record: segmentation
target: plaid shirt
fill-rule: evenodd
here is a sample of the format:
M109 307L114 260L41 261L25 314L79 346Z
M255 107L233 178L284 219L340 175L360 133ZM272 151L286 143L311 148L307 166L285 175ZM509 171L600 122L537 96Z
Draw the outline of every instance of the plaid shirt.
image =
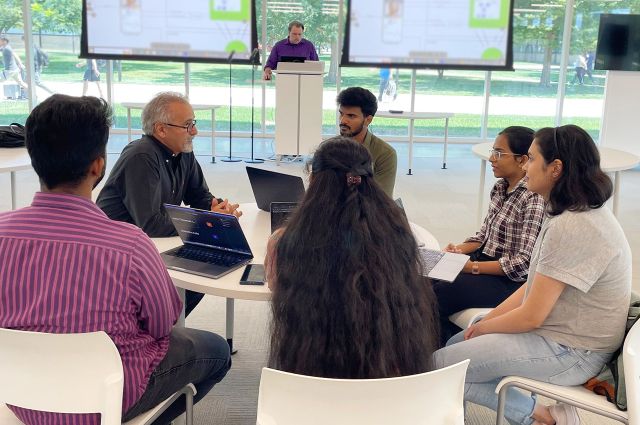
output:
M535 242L541 227L545 212L544 200L541 196L528 190L524 178L518 183L512 192L507 193L508 183L505 179L499 179L491 190L489 210L479 231L464 242L476 242L484 244L482 253L498 259L500 265L506 276L510 279L517 282L524 282L527 278L529 263Z

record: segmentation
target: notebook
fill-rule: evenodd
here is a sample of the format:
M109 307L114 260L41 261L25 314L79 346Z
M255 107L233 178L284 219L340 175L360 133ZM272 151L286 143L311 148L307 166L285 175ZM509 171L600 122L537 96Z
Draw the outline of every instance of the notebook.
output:
M258 208L266 211L270 211L272 202L299 202L302 198L305 191L303 181L301 177L247 166L246 169Z
M165 204L166 209L182 241L183 245L161 253L162 258L169 269L176 270L213 278L219 278L250 262L253 257L250 247L236 217L232 215Z
M420 248L419 250L422 257L424 269L422 274L430 278L452 282L459 274L470 257L464 254L452 253L424 248Z

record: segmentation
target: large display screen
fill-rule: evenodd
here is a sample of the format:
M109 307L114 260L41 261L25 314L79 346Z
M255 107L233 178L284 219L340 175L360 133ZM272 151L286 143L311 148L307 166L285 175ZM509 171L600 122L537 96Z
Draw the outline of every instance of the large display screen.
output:
M388 66L414 68L469 69L496 69L513 70L512 47L512 17L513 5L511 0L350 0L349 5L342 61L343 66Z
M608 14L602 14L600 18L599 34L598 39L594 68L601 70L640 71L640 15Z
M231 56L234 61L248 63L253 50L257 47L254 0L184 0L180 1L156 0L83 0L83 23L81 56L91 58L112 58L154 60L167 60L197 62L227 62Z

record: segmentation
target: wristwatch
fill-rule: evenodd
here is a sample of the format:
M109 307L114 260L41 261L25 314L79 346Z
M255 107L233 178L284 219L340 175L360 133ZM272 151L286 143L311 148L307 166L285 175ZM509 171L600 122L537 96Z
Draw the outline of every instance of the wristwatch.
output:
M476 261L475 260L472 264L472 266L471 273L475 275L479 275L480 274L479 269L479 263Z

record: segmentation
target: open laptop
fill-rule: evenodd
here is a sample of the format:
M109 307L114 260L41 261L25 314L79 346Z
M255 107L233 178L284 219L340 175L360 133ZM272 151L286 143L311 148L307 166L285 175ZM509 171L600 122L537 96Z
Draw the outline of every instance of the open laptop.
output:
M279 62L294 62L301 63L305 62L306 58L307 57L301 56L294 56L288 55L290 56L284 55L286 56L282 56L279 58Z
M250 262L253 257L250 247L236 217L232 215L165 204L166 209L184 245L161 253L162 258L169 269L181 271L216 279Z
M286 224L289 218L298 207L298 202L271 202L271 212L270 216L271 222L271 233L275 232L279 228Z
M305 191L303 181L301 177L247 166L246 169L258 208L262 210L270 212L271 202L299 202L303 196Z
M422 257L424 269L422 274L430 278L452 282L459 274L470 257L464 254L452 253L425 248L420 248L419 250Z

